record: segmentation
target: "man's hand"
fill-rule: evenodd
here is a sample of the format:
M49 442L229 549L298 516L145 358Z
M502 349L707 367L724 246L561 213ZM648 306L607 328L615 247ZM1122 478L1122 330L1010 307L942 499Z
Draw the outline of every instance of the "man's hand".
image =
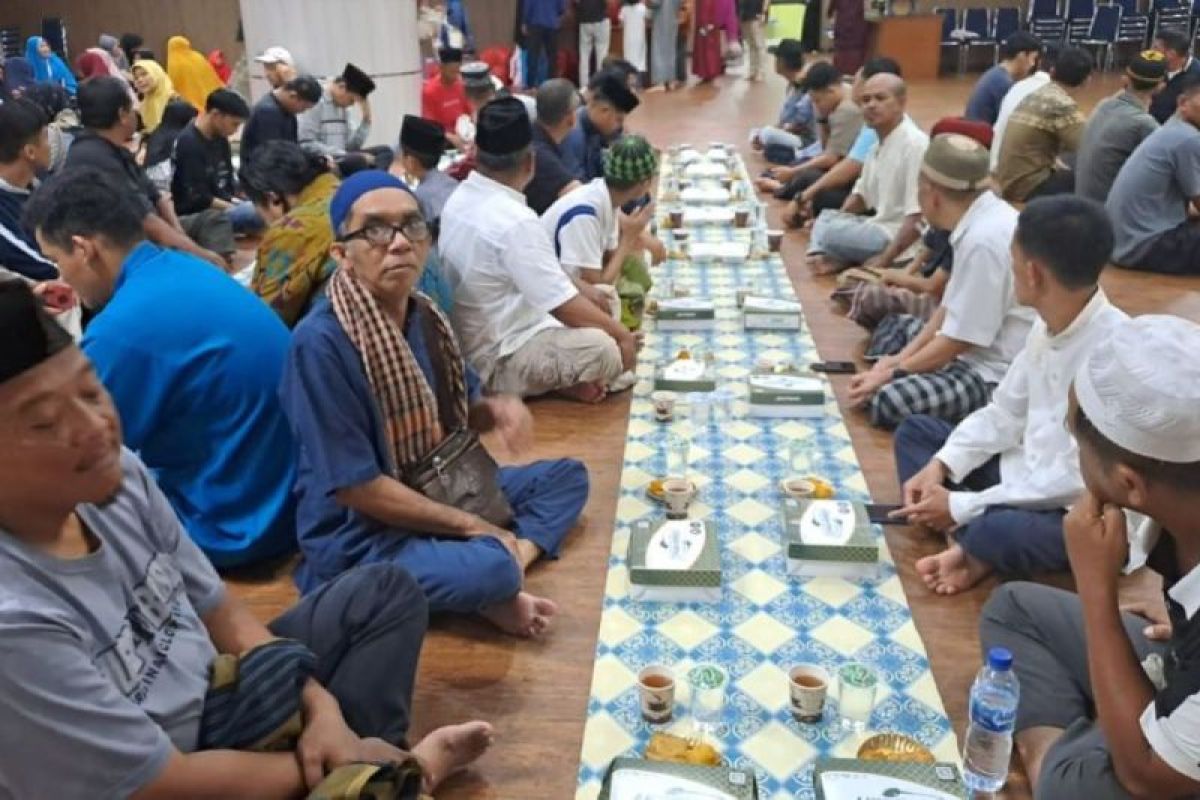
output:
M513 456L519 456L531 447L533 440L533 420L528 408L519 398L509 395L497 395L483 400L488 406L492 415L493 425L491 432L495 434Z
M903 502L905 506L915 505L928 493L933 489L943 487L948 476L948 472L944 464L934 457L925 467L906 482L903 487Z
M1162 600L1144 601L1139 600L1120 607L1121 612L1145 618L1150 624L1143 629L1143 636L1152 641L1168 641L1174 630L1167 610Z
M364 97L359 104L363 124L372 124L372 111L369 99Z
M619 232L620 238L630 244L634 244L638 241L652 219L654 212L654 203L651 202L631 214L626 214L623 210L617 209Z
M228 272L231 267L230 263L222 256L210 250L197 247L195 255L219 268L224 272Z
M886 286L913 289L914 285L914 276L901 269L890 268L881 275L881 283Z
M849 384L849 397L852 407L859 408L866 406L878 391L891 380L891 370L883 370L874 368L866 372L861 373L853 377Z
M1125 515L1118 506L1103 503L1086 489L1064 520L1064 537L1071 566L1081 596L1098 591L1116 593L1117 580L1128 561L1129 545Z
M314 789L331 770L349 763L368 761L398 762L408 756L405 752L379 739L361 739L348 727L335 700L326 693L325 698L307 709L305 727L298 741L295 755L303 773L305 782L309 789Z
M34 295L40 298L47 311L56 314L70 310L79 304L79 300L72 287L64 281L55 279L44 281L34 285L33 290Z
M667 257L667 250L665 244L658 238L651 235L646 230L641 237L641 244L650 253L652 265L657 265L663 263Z
M594 285L580 281L578 288L581 294L589 301L600 309L607 315L611 314L612 309L610 303L609 295L603 290Z
M892 517L906 519L911 525L921 525L940 532L948 532L957 525L949 510L949 490L940 484L923 488L919 498L915 503L910 503L891 513ZM908 493L906 484L906 497Z
M892 267L893 260L884 253L882 253L867 260L861 265L863 269L884 271Z

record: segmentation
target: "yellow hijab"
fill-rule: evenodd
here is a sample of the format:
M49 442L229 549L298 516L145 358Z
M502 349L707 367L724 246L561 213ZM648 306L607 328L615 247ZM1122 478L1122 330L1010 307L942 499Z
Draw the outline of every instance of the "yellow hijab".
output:
M176 93L192 105L199 111L203 111L209 94L213 91L224 86L215 70L203 55L192 48L189 40L181 35L169 38L167 45L167 72L174 86Z
M164 109L175 93L171 78L155 60L138 60L133 63L131 70L141 69L149 75L152 83L152 89L143 96L139 109L141 114L144 134L152 132L160 125Z

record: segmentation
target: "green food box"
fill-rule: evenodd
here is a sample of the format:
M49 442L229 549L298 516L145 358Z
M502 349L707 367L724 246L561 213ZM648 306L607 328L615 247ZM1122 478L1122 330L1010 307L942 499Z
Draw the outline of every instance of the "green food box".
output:
M685 297L659 300L656 315L656 328L661 331L692 331L712 329L715 325L715 305L710 299Z
M714 527L707 521L695 519L662 520L658 525L634 527L630 534L627 557L631 599L652 602L719 602L721 598L721 561L719 544Z
M869 518L865 504L833 499L799 499L789 498L784 501L781 518L783 544L786 554L789 574L803 578L836 577L855 579L879 577L880 538Z
M743 304L743 324L745 330L800 330L802 325L801 305L796 301L779 298L747 296Z
M780 374L754 374L748 379L749 399L748 416L762 418L811 418L823 416L826 399L826 382L822 378Z
M912 762L890 762L849 759L824 758L818 760L813 773L814 788L817 800L874 800L878 798L896 798L902 800L968 800L971 796L963 781L958 767L950 763L924 764Z
M676 360L665 366L661 366L655 371L654 390L666 390L678 392L711 392L716 390L716 381L711 368L708 364L697 359Z
M725 766L706 766L652 761L622 757L614 759L605 777L598 800L644 800L648 798L697 797L714 800L759 800L757 782L753 772Z

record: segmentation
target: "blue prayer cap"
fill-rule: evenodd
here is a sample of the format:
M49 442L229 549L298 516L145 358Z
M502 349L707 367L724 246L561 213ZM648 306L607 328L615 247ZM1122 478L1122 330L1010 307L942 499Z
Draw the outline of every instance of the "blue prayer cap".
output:
M330 217L335 236L336 236L355 202L364 195L377 189L392 188L400 189L416 197L410 187L401 179L387 172L379 170L364 170L353 174L341 183L330 203Z

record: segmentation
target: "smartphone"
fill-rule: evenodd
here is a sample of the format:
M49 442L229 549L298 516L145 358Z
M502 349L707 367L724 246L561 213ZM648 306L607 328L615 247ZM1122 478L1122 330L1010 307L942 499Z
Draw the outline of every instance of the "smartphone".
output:
M651 198L648 192L640 198L631 201L622 206L621 210L627 215L633 215L646 206L651 202Z
M899 505L885 504L867 504L866 507L870 522L882 525L908 525L907 520L900 518L892 518L889 514L903 507Z
M820 372L828 374L853 374L857 372L857 366L853 362L845 361L825 361L811 364L810 369L815 372Z

